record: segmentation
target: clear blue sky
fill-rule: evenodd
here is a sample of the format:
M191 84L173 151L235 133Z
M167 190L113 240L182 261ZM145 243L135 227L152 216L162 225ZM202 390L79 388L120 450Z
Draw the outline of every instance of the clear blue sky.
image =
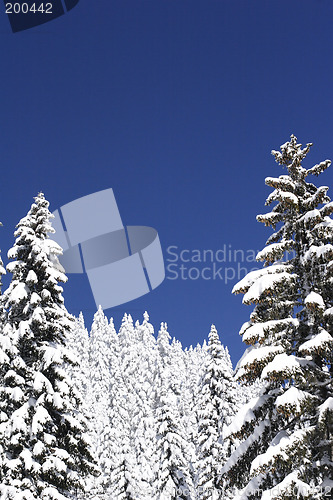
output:
M333 4L331 0L228 1L224 0L82 0L71 12L38 28L12 34L2 6L0 18L1 54L1 133L0 137L1 165L0 219L5 224L0 233L3 258L13 242L13 227L29 208L33 198L41 189L51 203L52 210L79 197L109 187L113 187L124 224L152 226L158 230L165 257L169 246L177 246L179 250L208 249L216 251L230 245L232 249L261 249L271 232L255 221L256 214L265 211L264 202L270 190L264 186L264 177L282 174L270 153L294 133L302 143L315 142L309 159L313 164L333 156L332 96L333 58L332 30L333 24ZM230 295L234 281L166 279L154 292L106 313L115 317L117 327L124 312L130 312L136 320L147 310L155 327L162 321L168 321L170 333L182 341L184 346L204 341L213 322L217 326L222 342L229 346L234 364L245 349L237 335L240 327L248 318L252 308L241 305L241 297ZM85 277L70 275L65 290L66 305L73 314L82 309L89 323L96 307ZM332 172L328 171L320 180L332 187ZM205 265L186 263L202 269Z

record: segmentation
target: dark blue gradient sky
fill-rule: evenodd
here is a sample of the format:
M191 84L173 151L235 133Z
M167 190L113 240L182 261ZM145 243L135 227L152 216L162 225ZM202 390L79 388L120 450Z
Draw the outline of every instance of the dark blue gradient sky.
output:
M333 55L333 3L329 0L230 1L224 0L82 0L71 12L38 28L13 34L3 9L0 18L1 62L1 180L0 219L4 224L0 238L3 258L13 242L13 227L29 208L33 198L41 189L51 203L52 210L74 199L105 188L113 187L124 224L152 226L158 230L165 256L170 245L182 250L224 249L260 250L271 233L254 220L257 214L265 211L264 202L270 190L264 186L264 177L282 174L269 153L295 133L301 143L314 142L308 166L333 156L332 97ZM184 346L201 342L207 337L211 323L215 323L224 344L228 345L235 364L244 349L238 334L239 328L248 318L252 308L241 305L241 297L230 295L235 279L226 283L217 277L213 280L167 280L152 293L106 313L115 317L117 327L124 312L130 312L136 320L147 310L155 327L162 321L168 321L170 333L182 341ZM65 290L66 306L73 314L83 310L89 324L95 307L86 277L70 275ZM332 171L320 177L321 184L332 185ZM206 265L198 263L182 263L200 270ZM217 265L237 268L238 262ZM250 270L255 263L242 263Z

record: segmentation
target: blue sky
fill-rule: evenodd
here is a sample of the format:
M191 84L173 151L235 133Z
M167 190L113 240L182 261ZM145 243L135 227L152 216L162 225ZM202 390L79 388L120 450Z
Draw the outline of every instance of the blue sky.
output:
M254 219L257 214L265 211L264 202L270 190L264 186L264 177L282 174L270 153L294 133L302 143L313 142L314 146L308 158L312 164L333 156L332 125L332 107L333 47L331 38L333 7L331 0L257 1L195 0L82 0L67 14L40 27L14 34L2 9L0 17L1 56L1 195L0 199L1 243L3 258L13 242L13 227L29 208L33 197L42 189L53 210L70 201L96 191L113 187L124 224L152 226L158 230L165 258L171 245L183 250L223 249L260 250L271 233ZM215 324L235 363L244 349L237 332L252 310L241 304L241 297L230 295L235 279L226 283L219 278L195 280L167 279L153 292L127 304L105 312L114 317L117 327L124 312L130 312L136 320L147 310L155 327L166 320L170 332L186 346L200 342L207 337L211 323ZM82 310L89 323L96 307L85 276L69 275L65 298L68 309L75 314ZM332 187L332 174L329 170L318 180ZM220 264L233 268L238 262ZM249 271L256 263L245 263ZM202 269L203 265L185 263Z

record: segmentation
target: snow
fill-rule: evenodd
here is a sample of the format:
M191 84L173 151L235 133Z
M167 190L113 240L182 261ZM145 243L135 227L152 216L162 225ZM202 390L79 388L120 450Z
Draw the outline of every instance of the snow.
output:
M277 259L282 257L285 251L294 248L294 240L288 240L286 241L276 243L272 243L268 245L261 251L257 253L256 260L258 261L262 261L266 260L271 261L277 260Z
M273 201L279 201L284 204L289 205L298 206L298 197L294 194L288 191L284 191L278 188L277 188L269 195L266 201L266 205L270 205Z
M4 377L5 380L12 379L16 384L20 384L24 383L25 379L18 374L18 373L11 369L9 370L8 370Z
M308 261L312 260L314 258L327 260L333 257L333 245L329 244L325 244L325 245L318 246L312 245L310 247L304 254L301 258L301 263L304 264Z
M45 388L48 393L53 393L54 391L52 385L48 379L40 372L36 372L34 379L33 386L34 389L38 392L42 392Z
M286 491L292 491L296 498L300 498L305 497L312 495L313 491L313 487L311 487L306 483L298 479L298 471L294 471L289 474L278 484L272 488L263 492L260 500L271 500L277 497L277 495L282 495Z
M18 402L24 399L24 394L21 388L19 387L12 388L10 387L8 388L6 388L6 392L9 396L12 401Z
M63 360L63 354L61 349L56 345L47 345L49 346L44 346L40 349L44 352L43 353L44 369L48 368L52 363L59 364L61 364Z
M284 328L291 326L295 328L299 325L299 321L295 318L287 318L279 320L270 320L263 323L254 323L248 322L244 324L239 334L243 334L243 341L246 342L260 341L266 337L268 333L276 331L280 331Z
M282 175L277 178L275 177L266 177L265 180L265 184L271 187L277 188L280 187L284 187L293 190L296 188L295 184L290 177L290 176L286 175Z
M288 431L283 431L270 441L280 420L271 421L267 416L283 420L282 409L301 412L312 395L293 386L282 391L279 383L267 382L246 388L239 385L233 394L221 374L227 363L212 364L213 352L211 343L185 358L181 345L175 341L170 346L170 335L163 323L157 341L150 331L127 316L122 333L112 334L102 310L94 319L91 337L83 338L83 327L77 328L70 348L78 353L79 367L72 367L65 349L42 334L57 331L61 336L65 322L70 323L66 315L60 320L63 310L49 302L48 308L40 302L51 297L48 286L54 298L61 289L56 284L61 272L55 268L52 255L61 251L48 240L34 244L39 259L36 273L30 271L26 280L28 285L36 282L38 276L44 288L38 295L23 284L14 283L9 302L21 300L30 321L20 324L22 343L28 335L32 338L31 318L42 322L41 336L33 347L39 359L32 369L31 357L26 357L23 373L28 373L27 381L13 372L7 371L8 393L19 407L24 396L36 395L12 414L12 419L0 425L9 433L8 443L24 445L20 456L21 466L29 470L39 461L47 476L79 477L71 468L76 463L75 448L85 442L85 421L72 401L83 392L84 411L91 417L89 423L94 451L103 471L103 480L128 483L128 491L146 491L139 486L155 475L164 478L170 487L181 489L180 480L187 481L186 473L200 474L214 471L214 460L218 466L226 460L223 471L235 468L242 473L244 459L252 457L257 447L261 453L252 464L252 471L259 474L249 482L247 490L265 479L262 469L278 457L289 458L294 448L302 448L303 431L293 432L293 426L303 426L302 422L288 422ZM286 345L294 340L299 320L291 317L286 318L288 290L296 277L291 266L280 262L250 273L233 288L234 293L245 293L243 303L259 302L263 294L271 295L283 319L271 319L262 323L248 322L241 327L243 341L260 343L246 350L238 365L237 378L247 373L254 376L262 369L262 379L278 374L282 382L300 372L311 360L287 355L284 351ZM306 354L327 344L332 347L332 336L322 328L317 335L307 339L299 349ZM274 259L294 244L293 239L269 245L257 255L259 259ZM324 300L318 292L311 291L304 303L324 306ZM277 191L274 195L283 202L297 204L297 198L294 194ZM333 398L329 398L317 411L322 420L333 407ZM263 307L257 307L251 317L255 320L274 317ZM305 224L316 222L323 214L313 209L302 218ZM53 487L40 494L42 500L62 498ZM124 471L110 480L110 470L123 459ZM316 255L328 255L333 246L314 247ZM235 409L252 394L257 394L261 394L242 407L233 419ZM282 487L290 481L302 486L296 473L280 483ZM58 439L57 417L63 427L69 434ZM272 292L280 285L285 293L282 302ZM6 359L5 339L1 338L0 358ZM206 474L205 485L213 485L212 475ZM227 453L221 457L229 445L234 451L228 460ZM287 185L289 177L277 179L277 184ZM63 437L72 455L61 448ZM271 212L266 218L280 218L279 212ZM32 382L25 394L20 387ZM152 489L148 488L146 498L153 498ZM119 498L108 491L105 498ZM272 481L279 481L279 474L279 469ZM234 381L230 362L230 380ZM261 498L266 498L270 490L266 490ZM323 294L329 305L330 296ZM223 410L219 414L217 400ZM230 421L224 414L228 408ZM29 433L30 441L22 440ZM223 438L230 438L230 442L223 443ZM72 387L71 380L75 380L76 387ZM210 340L214 338L212 326ZM150 319L145 313L144 322ZM14 348L7 342L9 350Z
M56 382L56 387L59 392L63 394L69 394L70 390L68 383L65 381L59 380L57 381Z
M0 364L3 365L4 365L4 364L9 362L9 358L7 354L0 348ZM1 343L1 339L0 341Z
M304 343L299 347L299 351L305 353L305 354L320 350L323 348L326 349L332 349L333 345L333 338L325 329L321 328L319 333L315 335L309 340Z
M322 218L320 211L317 209L313 209L315 210L311 210L305 213L305 215L300 218L299 221L299 222L303 221L306 225L307 224L314 221L316 222L321 220L321 216Z
M68 499L67 495L66 497L61 494L53 487L48 487L43 490L43 495L41 500L68 500Z
M311 291L307 296L305 299L304 304L307 305L311 305L309 306L315 305L319 307L320 308L324 308L325 306L323 299L320 294L317 293L313 291Z
M227 473L231 468L235 466L240 458L245 454L248 449L254 442L259 440L267 427L270 427L270 422L268 418L258 423L251 435L245 440L241 443L239 445L235 451L227 461L224 465L221 470L221 474Z
M43 431L46 422L52 420L47 410L42 406L37 406L35 413L32 419L31 428L32 433L36 435L38 434L36 433Z
M238 378L237 374L241 365L243 365L243 361L248 354L248 353L257 348L253 345L249 345L245 350L243 354L237 363L235 368L234 372L236 376L236 380Z
M267 274L257 279L257 280L250 288L243 298L243 304L257 303L260 299L263 294L266 293L272 292L276 285L280 284L284 282L289 282L294 279L295 279L296 275L285 272L274 274Z
M234 434L239 433L242 428L245 424L250 422L256 419L254 412L268 401L269 397L267 396L259 396L252 399L246 404L242 406L229 426L225 427L223 431L223 435L225 438Z
M308 170L307 174L309 175L313 175L317 176L331 165L331 161L330 160L326 160L321 162L320 163L315 165L311 168Z
M37 456L42 454L44 452L45 448L45 446L43 442L39 441L37 441L33 448L33 455Z
M33 463L33 459L31 455L31 453L29 449L25 448L26 449L23 449L19 456L23 459L25 466L26 469L28 470L32 469Z
M64 459L68 459L70 458L70 454L64 449L59 448L55 450L54 455L58 457L59 458Z
M265 367L261 375L261 379L269 378L276 373L286 378L290 378L300 371L301 363L303 360L292 355L287 355L286 353L282 353L276 355L274 359Z
M310 208L312 208L313 205L317 205L318 204L318 200L322 199L323 195L324 197L329 189L329 187L327 186L320 186L313 195L306 199L305 205L309 207Z
M14 351L11 339L12 334L12 330L7 323L3 331L4 335L3 336L0 332L0 345L3 350L7 352L11 352L13 353Z
M26 333L27 332L28 332L30 328L29 323L29 321L20 321L19 328L19 335L20 337L24 337ZM22 361L23 363L23 360Z
M33 311L32 315L32 319L37 322L42 324L45 323L45 313L43 309L44 308L37 306Z
M48 255L52 254L57 255L62 255L63 251L63 250L60 245L50 238L47 238L39 242L41 250L47 254Z
M324 316L327 317L333 317L333 307L331 307L327 309L326 310L324 313Z
M29 284L33 284L38 282L38 279L36 273L32 270L30 270L27 275L26 282Z
M253 461L250 469L250 473L253 474L258 470L271 464L278 458L283 460L287 460L290 452L290 450L297 448L299 443L302 442L309 431L308 429L301 429L296 431L290 435L284 430L279 432L271 442L266 452L257 456Z
M326 399L326 400L323 404L319 406L319 421L322 421L325 417L327 413L328 412L329 412L333 413L333 397L330 397Z
M10 469L16 469L20 467L21 465L21 463L19 459L11 459L7 461L6 464Z
M12 413L11 418L11 426L13 431L23 431L23 433L26 429L26 420L29 407L29 403L25 403L15 411Z
M50 445L55 445L56 440L55 436L52 435L45 432L44 433L43 437L45 444Z
M282 218L280 213L276 212L267 212L269 213L262 214L258 214L257 217L257 221L260 222L264 222L266 226L267 225L270 225L275 226Z
M295 412L299 413L305 401L311 398L311 395L299 389L294 386L292 386L283 394L277 397L275 403L276 407L279 408L291 405L295 407Z
M247 291L250 287L252 285L257 281L257 279L264 275L269 274L281 272L288 270L287 266L282 264L275 264L268 267L262 269L256 270L250 272L241 280L233 287L232 292L234 294L242 293Z
M244 323L243 324L239 332L239 335L242 335L254 324L250 321L248 321Z
M15 286L12 290L10 296L11 301L12 303L21 301L22 300L28 297L29 292L29 288L28 287L25 283L20 282L15 285Z
M50 298L51 298L51 294L48 290L44 289L43 289L41 293L43 299L46 300Z
M60 409L63 407L64 402L60 394L58 393L54 393L53 396L53 403L55 407L55 408Z
M286 202L287 204L291 204L295 206L298 206L298 198L295 194L288 192L279 191L278 195L278 199L282 202Z
M241 378L246 371L252 364L257 363L263 363L267 362L267 359L270 359L275 356L282 352L283 352L283 346L256 346L243 358L241 362L238 366L237 375L237 379Z
M30 299L30 304L32 305L36 305L40 303L41 301L41 297L35 292L33 292Z

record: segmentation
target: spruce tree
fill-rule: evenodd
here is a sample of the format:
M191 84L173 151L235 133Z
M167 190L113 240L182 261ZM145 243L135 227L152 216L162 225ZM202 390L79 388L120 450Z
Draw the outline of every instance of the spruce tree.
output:
M96 423L96 417L94 409L92 410L92 371L90 368L90 340L87 328L85 326L83 314L80 312L79 317L74 319L73 325L66 338L66 346L70 353L70 357L74 360L75 364L67 364L66 370L76 389L81 397L81 412L87 421L88 431L87 439L89 443L92 453L98 464L100 470L101 470L99 458L97 454ZM96 493L96 483L100 483L101 474L94 478L91 476L84 493L84 500L93 499L97 498Z
M100 467L104 459L105 449L105 437L104 433L108 428L110 420L110 394L111 384L110 361L110 329L109 322L100 306L98 310L95 314L90 332L89 345L89 369L90 373L89 380L88 406L91 417L90 428L90 433L93 444L94 454Z
M197 481L199 466L199 455L197 446L198 440L198 428L199 424L198 405L200 390L200 384L206 364L206 360L208 352L202 350L201 344L197 344L195 348L191 346L185 350L185 386L182 392L182 399L184 399L187 409L187 413L183 418L183 425L186 430L186 434L188 439L189 450L193 471L194 485Z
M229 427L229 437L243 440L222 470L231 488L241 488L241 493L234 498L249 499L267 499L322 498L331 491L333 474L332 463L332 405L333 290L332 275L333 239L332 204L327 194L328 187L324 186L318 188L306 179L311 175L319 176L331 163L328 159L308 169L301 165L313 144L302 147L292 135L290 141L282 145L281 150L272 152L277 163L287 170L286 175L266 178L266 184L274 189L265 204L277 203L270 212L257 217L258 221L274 228L275 232L267 241L266 248L257 254L257 260L265 262L264 268L250 273L234 287L234 293L244 293L243 304L256 304L249 321L241 329L242 340L249 346L238 367L238 378L248 383L261 379L263 386L260 395L245 405Z
M65 282L66 278L57 264L57 256L61 254L61 248L47 236L54 231L50 222L52 215L43 194L39 193L26 216L17 225L15 244L8 253L8 257L13 260L6 269L13 274L11 283L4 296L7 313L7 322L2 340L5 345L6 362L0 390L0 405L1 417L0 432L2 445L1 452L1 499L12 499L23 500L41 499L45 500L70 498L76 491L84 488L84 477L95 470L85 438L86 427L85 422L78 410L79 397L64 369L66 363L73 363L65 347L66 335L72 325L72 320L64 305L62 289L57 282Z
M68 373L71 379L78 390L82 397L83 405L85 408L85 413L88 413L87 405L88 395L90 391L91 380L90 379L91 372L89 364L90 340L88 332L85 326L83 314L80 312L79 317L74 319L74 324L67 336L66 346L71 352L72 357L76 358L76 362L75 366L71 365L67 366Z
M190 500L192 489L192 480L189 470L189 458L187 454L187 447L180 421L180 418L175 395L168 383L169 377L167 373L160 372L158 376L159 380L159 387L156 396L156 407L157 437L157 452L158 460L156 464L156 486L157 494L156 498L163 500Z
M227 395L225 379L227 367L226 363L227 359L216 329L213 324L209 334L208 351L203 376L200 382L200 389L198 399L198 439L197 444L198 452L198 473L197 486L201 500L216 499L220 496L221 485L220 482L220 470L221 466L224 461L222 439L222 431L224 422L226 415L230 416L230 411L227 407L225 399Z
M154 486L154 470L157 458L156 451L156 429L154 415L155 392L154 381L157 359L157 349L153 326L149 322L149 316L146 311L141 325L138 321L135 328L137 341L137 363L135 375L133 378L133 390L137 397L136 411L133 420L133 427L135 428L134 441L134 445L136 453L136 461L139 472L140 481L138 485L138 489L142 494L142 498L154 498L155 493Z
M110 444L110 460L109 464L110 480L108 486L110 493L110 498L126 498L126 500L135 500L140 497L140 474L135 446L136 428L133 424L136 418L139 398L134 389L136 372L138 366L137 333L134 327L132 317L125 313L118 335L118 355L114 362L112 373L113 383L111 389Z

